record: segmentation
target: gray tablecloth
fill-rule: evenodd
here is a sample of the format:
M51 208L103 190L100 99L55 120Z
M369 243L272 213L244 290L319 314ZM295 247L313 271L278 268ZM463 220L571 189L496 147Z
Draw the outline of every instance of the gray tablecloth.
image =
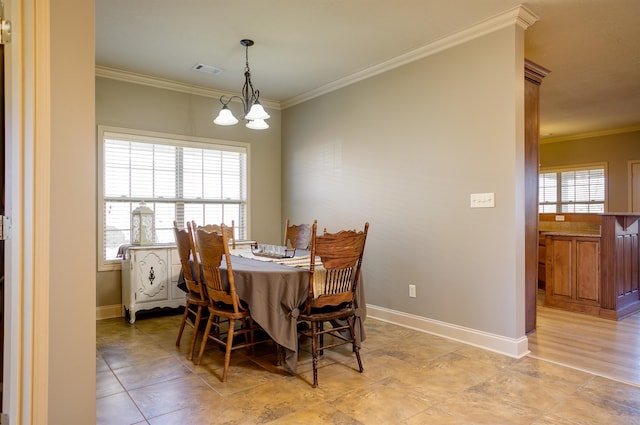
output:
M309 273L308 269L283 265L273 262L263 261L232 255L232 266L236 290L240 298L248 304L253 319L268 333L271 338L285 350L285 366L290 372L295 373L297 367L298 351L297 319L300 307L306 301ZM358 344L365 339L363 323L366 317L364 286L361 279L356 295L357 305L356 337ZM306 255L303 251L298 255Z

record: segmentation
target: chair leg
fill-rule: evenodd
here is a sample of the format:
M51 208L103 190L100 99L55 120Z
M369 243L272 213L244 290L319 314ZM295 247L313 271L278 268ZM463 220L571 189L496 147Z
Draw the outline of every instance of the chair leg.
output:
M227 374L230 362L234 334L235 330L234 331L235 320L230 318L229 323L229 327L227 335L226 347L225 358L224 369L223 373L222 382L226 382Z
M255 325L252 318L248 316L247 321L247 325L249 326L248 331L248 337L249 341L247 341L250 345L250 349L249 351L252 355L255 354L255 335L254 331L255 329Z
M202 310L203 308L202 306L198 306L197 310L196 317L194 320L194 329L193 334L191 340L190 349L188 357L188 361L193 359L193 353L195 346L201 318L202 314Z
M216 325L214 331L214 335L217 337L215 338L220 338L220 317L218 316L214 316L214 319L213 319Z
M318 333L320 326L318 322L313 322L312 320L311 324L312 336L312 349L313 371L313 388L318 388L318 375L317 371L318 365L318 340L319 338Z
M347 319L349 326L349 330L354 352L358 363L360 373L364 372L361 359L359 351L359 346L357 345L355 337L354 322L353 318L349 318Z
M188 317L189 309L189 303L187 302L185 306L185 310L182 319L181 324L175 345L178 346L180 345L181 337L183 333L186 323Z
M208 318L206 327L203 336L199 353L196 363L194 364L199 365L203 356L203 355L209 335L212 324L212 320L214 316L213 314L210 314L209 318Z

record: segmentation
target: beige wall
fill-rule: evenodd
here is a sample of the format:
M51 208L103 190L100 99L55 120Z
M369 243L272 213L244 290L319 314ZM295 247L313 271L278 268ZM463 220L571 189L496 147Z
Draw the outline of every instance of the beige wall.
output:
M91 302L95 296L96 243L95 228L95 168L90 158L95 157L95 144L90 142L94 132L94 87L92 75L94 66L94 3L77 0L51 1L51 111L50 204L49 228L50 232L49 345L49 391L48 424L91 423L95 416L95 348L95 309Z
M331 230L362 227L365 221L371 222L364 263L364 273L368 304L453 325L512 338L524 337L523 148L523 78L522 29L507 28L285 110L283 116L283 214L299 222L318 219L319 227ZM495 192L495 208L470 209L470 193ZM408 283L417 285L417 298L408 298Z
M281 218L281 159L280 136L280 111L269 107L270 129L263 131L250 130L240 124L227 127L214 125L212 121L220 108L220 101L216 99L103 78L95 78L96 97L95 102L96 124L171 134L244 142L250 143L250 177L249 195L251 208L249 212L249 237L255 239L275 244L281 240L282 225ZM111 306L121 303L120 273L112 272L98 272L97 279L96 306Z
M303 223L317 218L322 229L361 228L367 219L371 224L364 269L368 305L470 330L480 335L490 334L513 343L524 340L524 237L523 158L524 136L523 29L513 25L282 111L282 151L280 144L279 116L274 119L274 133L260 133L256 138L241 127L224 128L210 125L212 115L218 108L218 100L101 78L96 79L96 124L251 142L252 239L279 241L284 218ZM98 306L120 303L120 283L118 273L98 273ZM496 208L470 209L470 193L495 192ZM408 283L417 285L417 299L408 298Z
M640 160L640 131L580 139L568 141L549 143L542 143L540 149L540 168L558 167L601 162L606 162L608 166L608 208L610 212L625 212L630 210L628 203L628 160Z
M96 253L95 216L94 69L94 2L75 0L36 0L32 2L10 0L3 3L12 23L12 39L4 47L6 63L7 150L10 161L7 167L7 214L12 223L10 237L5 243L8 267L6 294L3 393L3 424L95 424L96 413L95 288Z

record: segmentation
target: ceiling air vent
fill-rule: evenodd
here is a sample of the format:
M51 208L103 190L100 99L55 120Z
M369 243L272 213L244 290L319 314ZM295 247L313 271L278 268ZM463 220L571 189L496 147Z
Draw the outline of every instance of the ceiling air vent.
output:
M218 75L224 72L224 70L213 66L202 64L195 64L192 68L193 70L213 75Z

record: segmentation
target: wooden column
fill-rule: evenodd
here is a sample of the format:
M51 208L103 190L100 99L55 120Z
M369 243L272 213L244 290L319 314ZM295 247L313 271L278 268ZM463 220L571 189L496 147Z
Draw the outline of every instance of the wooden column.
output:
M539 162L539 88L543 78L551 72L532 62L525 60L525 331L528 333L536 329L536 309L538 261L538 184Z

